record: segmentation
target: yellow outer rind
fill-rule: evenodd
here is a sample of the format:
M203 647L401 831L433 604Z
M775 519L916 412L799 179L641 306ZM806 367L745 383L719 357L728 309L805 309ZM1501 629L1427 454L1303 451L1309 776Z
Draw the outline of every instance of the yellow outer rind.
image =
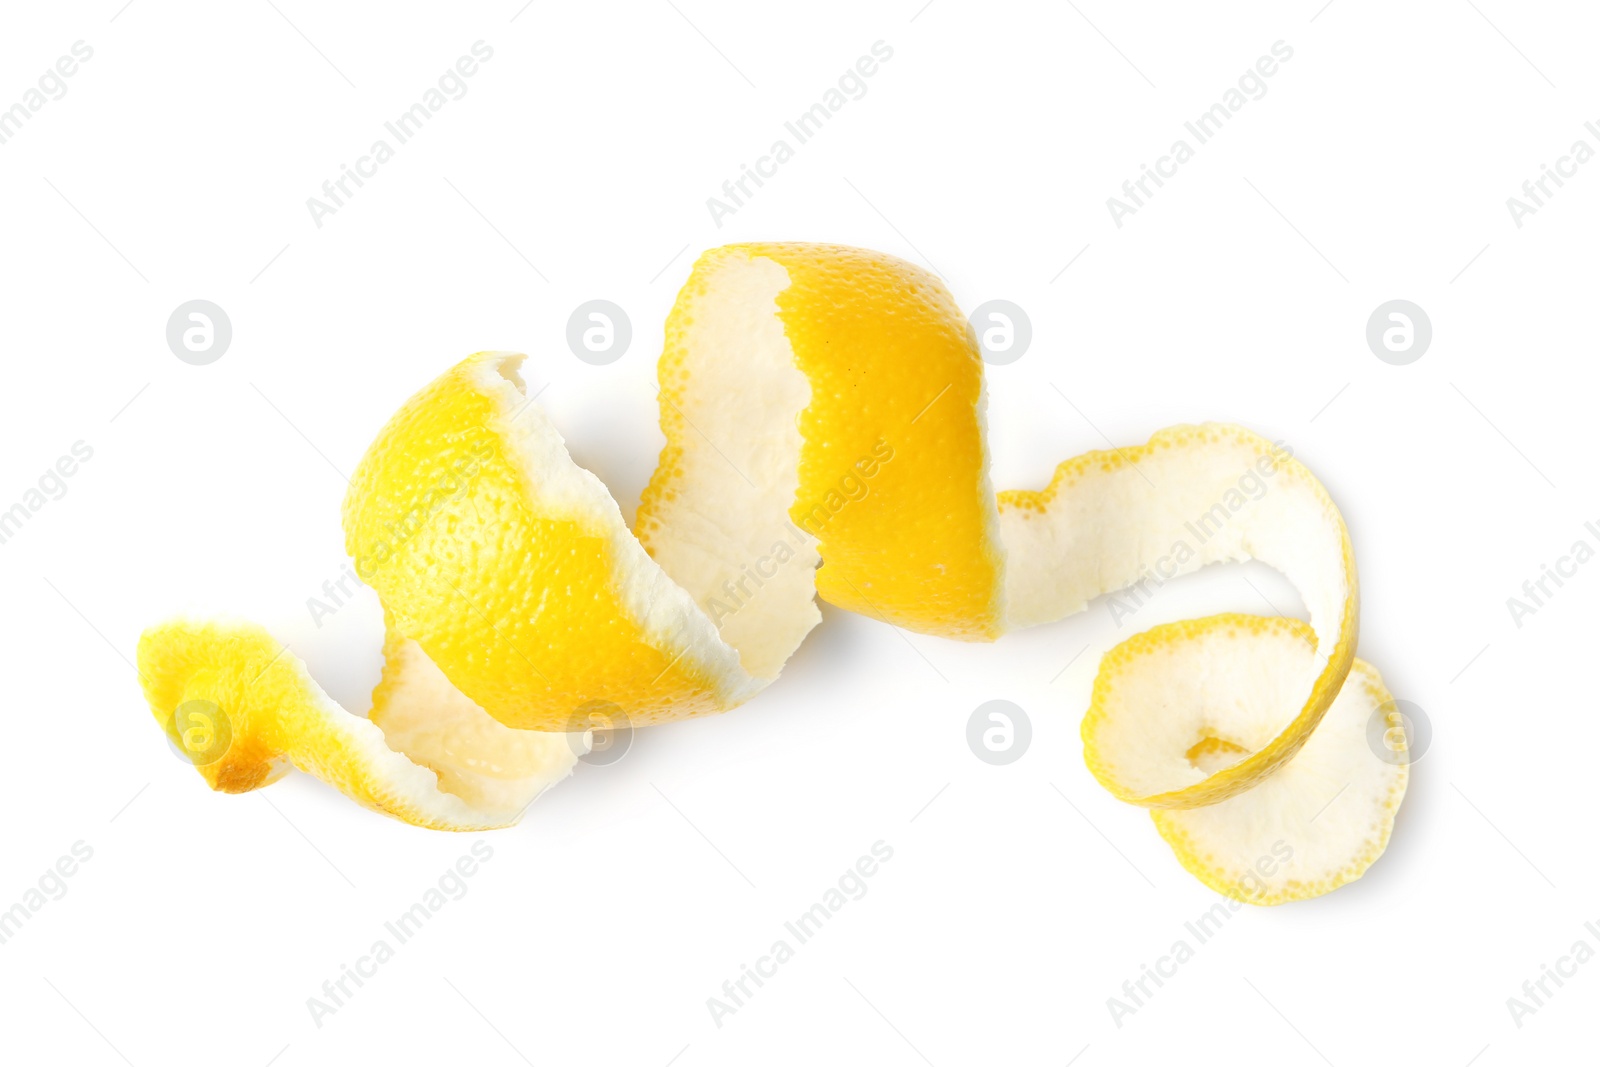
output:
M526 472L508 438L510 413L478 384L483 362L494 354L482 353L454 367L409 400L376 437L351 481L344 508L346 547L362 580L374 588L399 633L416 641L457 688L504 724L513 728L558 731L574 729L582 708L596 700L614 703L638 726L724 710L716 684L698 673L680 648L652 640L622 601L618 588L629 578L599 517L544 499L538 471Z
M322 780L365 807L424 828L461 831L488 829L515 823L515 815L502 819L484 817L456 824L426 810L406 794L405 786L432 789L431 771L406 784L387 778L388 767L373 761L376 727L364 737L357 730L370 724L339 709L313 681L301 663L261 627L253 623L196 622L180 619L152 626L141 635L136 658L146 699L159 725L172 739L174 710L189 700L208 700L226 717L232 741L219 760L195 767L213 791L242 794L281 779L291 765Z
M1002 633L1001 569L982 420L982 359L966 319L938 277L892 256L844 246L770 243L723 246L702 255L666 323L666 343L659 365L662 430L667 440L659 466L641 500L638 525L648 548L650 516L672 487L684 449L704 446L680 411L693 384L685 370L685 344L695 302L717 265L729 257L766 257L786 269L790 284L777 296L778 312L797 367L811 382L811 400L799 419L802 440L799 487L789 517L817 539L823 563L817 574L818 594L834 605L914 631L967 640L992 640ZM856 464L870 460L874 474L863 479Z

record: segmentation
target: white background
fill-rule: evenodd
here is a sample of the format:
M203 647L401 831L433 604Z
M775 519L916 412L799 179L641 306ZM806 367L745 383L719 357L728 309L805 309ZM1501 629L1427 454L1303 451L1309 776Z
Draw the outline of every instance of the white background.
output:
M973 2L741 4L719 0L347 5L102 0L8 8L0 41L0 106L10 106L78 39L95 55L0 151L4 344L0 510L16 502L80 439L94 455L0 552L8 745L0 909L15 903L79 840L94 855L0 952L0 1045L14 1062L313 1064L353 1062L1065 1064L1204 1062L1505 1064L1589 1058L1600 963L1587 965L1518 1029L1505 1003L1600 920L1592 833L1594 611L1600 566L1591 564L1518 629L1505 602L1600 519L1592 477L1597 163L1516 228L1505 201L1600 119L1594 14L1577 5L1456 2L1117 6ZM381 613L370 592L317 629L304 603L344 567L337 507L362 449L401 400L472 350L515 348L578 459L607 480L630 518L659 446L652 378L661 321L698 250L751 239L825 240L874 247L938 268L964 307L1004 297L1031 314L1032 349L989 375L997 485L1038 486L1062 458L1180 421L1233 420L1290 443L1344 508L1362 572L1362 652L1433 724L1389 850L1364 880L1316 901L1240 913L1136 1014L1115 1025L1106 1004L1220 898L1181 870L1142 812L1111 799L1085 771L1077 729L1098 655L1124 637L1104 608L984 647L912 636L830 609L777 685L735 714L650 730L615 767L581 767L493 846L469 890L318 1028L306 1005L468 850L474 838L420 831L367 812L303 775L248 796L215 795L166 747L128 665L141 628L178 609L222 612L266 622L357 712L377 674ZM895 51L856 99L720 229L704 204L881 39ZM819 936L720 1028L705 1005L879 839L895 855ZM1105 204L1280 39L1295 50L1267 87L1119 230ZM304 205L481 38L495 57L320 230ZM1171 586L1129 626L1297 600L1276 576L1234 568ZM567 314L590 298L612 299L632 316L634 345L617 364L592 368L565 348ZM1409 367L1380 363L1363 339L1371 310L1394 297L1417 301L1433 320L1433 346ZM1011 767L985 766L965 746L967 715L993 697L1028 709L1033 747ZM180 363L163 336L172 309L200 297L226 308L235 338L212 366Z

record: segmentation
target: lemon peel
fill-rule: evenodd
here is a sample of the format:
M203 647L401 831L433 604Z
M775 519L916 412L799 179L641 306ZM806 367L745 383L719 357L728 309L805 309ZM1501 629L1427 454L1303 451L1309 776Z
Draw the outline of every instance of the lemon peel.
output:
M1248 903L1268 906L1321 895L1360 877L1385 850L1409 779L1409 758L1396 704L1375 668L1358 658L1324 719L1293 758L1256 787L1217 804L1185 810L1152 810L1151 818L1184 867L1212 889ZM1270 673L1298 660L1310 664L1316 643L1310 628L1298 620L1225 615L1204 620L1205 634L1189 646L1189 655L1214 661L1229 657L1225 646L1243 644L1237 659L1241 673ZM1201 683L1212 700L1244 700L1242 711L1230 720L1233 729L1247 735L1264 715L1266 693L1213 674ZM1385 724L1388 758L1374 757L1372 724L1376 716Z
M159 723L215 791L235 793L251 791L279 780L292 766L315 776L364 806L418 826L465 831L511 826L542 789L566 776L586 748L586 734L531 734L523 748L503 746L502 726L458 696L437 701L437 669L402 651L405 646L391 635L388 660L370 720L347 712L320 688L299 659L286 651L264 628L251 623L175 620L149 628L139 641L137 658L147 700ZM199 703L232 737L218 759L198 758L187 734L174 729L175 714ZM480 754L507 768L502 789L492 794L450 776L447 764L473 750L475 740ZM416 737L416 760L396 748L380 722L407 723L427 715L432 723ZM423 764L431 758L444 774ZM441 740L454 731L454 745Z
M1119 644L1104 657L1081 730L1088 769L1117 798L1147 808L1184 865L1222 893L1263 904L1319 894L1359 875L1385 846L1406 777L1355 749L1350 717L1372 711L1383 684L1355 655L1359 590L1348 530L1326 490L1286 448L1239 427L1213 424L1163 429L1142 446L1091 452L1063 462L1045 489L995 492L990 480L982 359L967 320L937 277L887 255L828 244L743 244L710 250L697 261L667 321L659 371L662 452L631 531L606 486L576 463L519 376L520 354L471 355L413 396L382 430L357 469L344 505L346 548L387 612L386 667L366 720L337 706L298 661L257 626L176 621L147 631L138 650L148 701L161 726L180 739L174 714L190 700L211 701L234 727L229 752L199 769L213 789L242 792L275 781L292 763L373 808L420 825L460 830L507 823L578 761L590 739L581 709L603 704L637 727L729 710L771 683L820 617L815 598L918 632L975 641L1065 617L1119 588L1141 590L1213 563L1260 559L1288 576L1306 602L1310 624L1230 615L1159 627ZM1304 814L1331 766L1351 773L1346 815L1321 814L1268 882L1240 887L1264 833Z

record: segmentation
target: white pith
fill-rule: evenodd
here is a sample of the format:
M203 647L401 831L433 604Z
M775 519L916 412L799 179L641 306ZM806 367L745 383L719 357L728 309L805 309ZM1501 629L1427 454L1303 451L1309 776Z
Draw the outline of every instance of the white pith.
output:
M738 651L746 671L764 682L772 680L821 617L815 603L816 540L790 521L789 510L797 495L802 441L798 419L812 398L810 382L797 366L778 311L777 298L789 285L788 271L770 258L729 255L709 269L687 308L681 371L694 383L672 402L687 425L680 473L655 511L650 550L656 561L720 627L721 638Z
M1094 744L1103 766L1130 795L1153 796L1194 786L1222 768L1216 763L1197 766L1185 754L1207 736L1221 737L1253 753L1265 747L1297 717L1339 637L1353 577L1346 572L1343 524L1318 484L1300 464L1279 455L1267 440L1233 427L1177 428L1162 433L1174 436L1171 446L1142 453L1135 463L1088 465L1074 484L1062 486L1043 513L1013 507L1001 510L1001 529L1008 559L1007 586L1011 625L1023 627L1081 611L1093 598L1131 586L1139 598L1153 595L1161 583L1213 563L1258 559L1280 570L1300 591L1318 641L1315 655L1275 665L1259 676L1241 674L1236 680L1244 701L1258 710L1245 720L1198 700L1193 690L1212 672L1237 672L1236 660L1172 665L1181 650L1166 650L1140 660L1138 669L1118 674L1115 699L1097 725ZM1250 695L1270 688L1274 699L1257 702Z
M1407 783L1409 767L1401 736L1394 750L1376 744L1371 722L1379 709L1393 707L1375 671L1358 660L1326 715L1298 754L1254 788L1214 805L1186 810L1151 812L1157 826L1194 872L1214 888L1251 903L1269 904L1324 893L1360 876L1384 849ZM1254 642L1246 658L1268 674L1281 663L1309 664L1315 658L1309 643L1282 635Z
M438 774L438 789L461 798L478 812L514 815L526 808L543 790L570 774L579 757L589 750L587 733L562 733L512 729L499 722L457 690L414 640L396 637L390 643L385 671L385 699L373 708L370 718L383 732L387 745Z

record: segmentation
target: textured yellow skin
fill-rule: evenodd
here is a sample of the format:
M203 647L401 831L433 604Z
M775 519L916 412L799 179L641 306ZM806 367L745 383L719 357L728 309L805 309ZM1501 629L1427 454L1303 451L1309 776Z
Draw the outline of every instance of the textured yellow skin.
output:
M703 254L666 324L666 345L660 362L661 426L667 440L659 466L641 501L637 525L646 546L656 503L673 490L683 449L700 445L681 413L684 391L694 387L682 372L688 299L718 264L729 256L766 257L785 267L791 284L778 298L779 314L797 366L810 380L813 398L801 417L800 485L790 515L794 522L817 537L824 564L816 576L819 595L832 604L915 631L960 639L991 640L1000 635L1000 555L989 524L994 501L985 477L986 448L979 419L983 363L966 319L938 278L892 256L843 246L777 243L730 245ZM817 522L817 509L864 458L886 444L894 454L869 480L867 495Z
M282 673L269 670L281 647L262 629L232 631L220 624L173 621L149 628L141 635L136 656L146 699L168 738L177 741L173 728L174 709L188 700L210 700L227 716L233 741L221 760L196 767L212 788L220 792L245 793L279 778L288 768L282 761L285 734L295 732L286 721L303 699L298 686Z
M305 672L302 664L258 625L176 620L149 628L140 638L137 659L147 701L160 726L172 737L173 710L188 700L208 700L227 717L233 741L220 760L196 768L214 791L245 793L280 779L292 766L315 776L370 809L426 828L459 830L467 827L441 822L410 802L403 791L374 770L364 752L339 725L343 710L336 709Z
M517 466L499 425L502 414L472 380L469 359L411 398L381 432L355 472L345 503L346 548L363 580L376 590L398 632L416 641L459 689L498 720L514 729L570 730L580 706L602 699L624 708L637 726L721 709L711 686L676 658L681 650L654 647L617 599L616 559L595 523L545 500Z

